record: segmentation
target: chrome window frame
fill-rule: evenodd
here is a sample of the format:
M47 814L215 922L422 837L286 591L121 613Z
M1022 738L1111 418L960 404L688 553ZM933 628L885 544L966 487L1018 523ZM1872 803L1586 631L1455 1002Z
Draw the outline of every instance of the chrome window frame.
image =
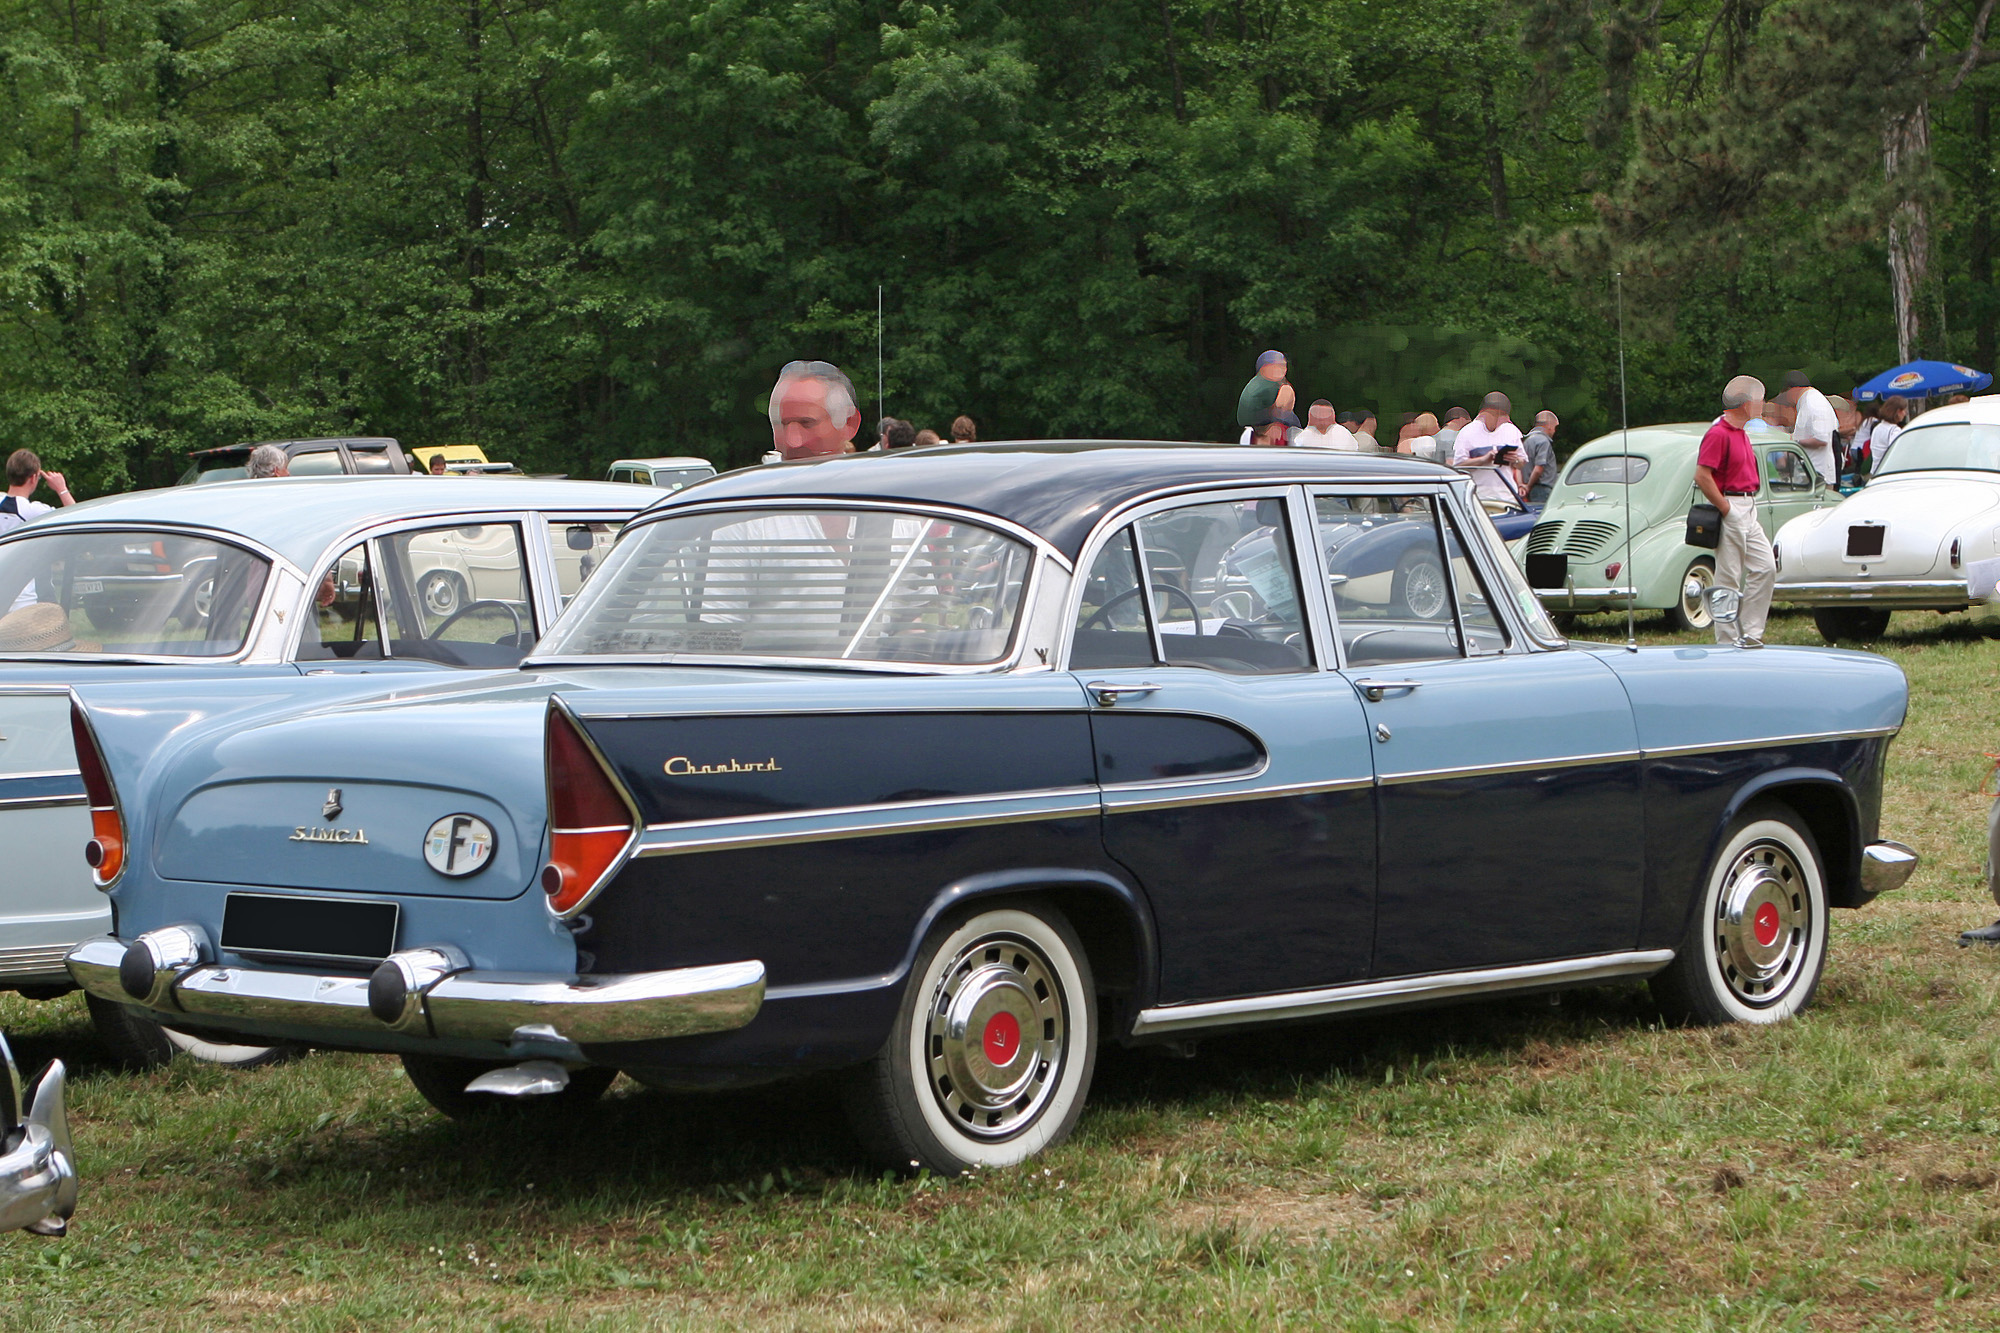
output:
M620 545L651 524L671 518L762 510L846 511L924 516L983 527L1026 545L1032 555L1006 652L992 662L968 664L907 663L854 659L746 654L692 654L543 655L532 652L520 663L523 669L547 669L586 666L643 666L686 665L796 668L896 675L970 675L1003 673L1022 669L1035 612L1049 579L1045 567L1051 563L1065 576L1073 575L1074 565L1043 537L1018 523L975 509L929 502L856 499L801 494L678 504L656 502L626 522L618 537ZM1028 669L1045 669L1039 661Z
M1284 499L1291 522L1292 570L1295 580L1302 580L1306 573L1297 544L1298 497L1306 484L1293 477L1258 480L1234 480L1178 486L1137 497L1100 518L1081 548L1074 569L1091 570L1103 548L1123 525L1132 525L1155 513L1200 504L1241 500ZM1313 660L1301 670L1274 674L1293 676L1335 670L1334 659L1324 652L1323 602L1301 587L1297 590ZM1070 672L1075 634L1087 580L1073 575L1058 618L1062 637L1056 657L1056 669ZM1166 661L1151 594L1151 570L1135 527L1133 544L1140 568L1142 595L1158 666Z
M259 630L274 607L283 573L303 577L298 567L280 553L256 539L201 525L174 522L142 522L131 520L110 520L95 522L77 522L38 530L25 523L0 540L0 550L13 543L35 540L52 533L66 534L161 533L232 545L268 560L271 566L257 604L252 613L242 647L226 656L180 654L46 653L0 654L0 662L111 663L159 665L239 665L253 656L263 636Z

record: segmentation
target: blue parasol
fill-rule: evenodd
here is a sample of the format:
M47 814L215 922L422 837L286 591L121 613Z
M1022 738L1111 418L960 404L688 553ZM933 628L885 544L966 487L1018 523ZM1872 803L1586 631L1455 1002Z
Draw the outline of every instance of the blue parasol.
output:
M1887 370L1854 389L1855 402L1877 401L1892 395L1911 397L1931 397L1959 393L1974 393L1992 384L1993 376L1962 365L1932 360L1918 360Z

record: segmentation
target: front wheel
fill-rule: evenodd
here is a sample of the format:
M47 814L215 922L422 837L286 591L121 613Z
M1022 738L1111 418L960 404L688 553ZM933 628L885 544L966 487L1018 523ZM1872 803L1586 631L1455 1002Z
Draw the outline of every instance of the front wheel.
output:
M1715 570L1713 560L1707 557L1699 557L1692 561L1682 577L1677 601L1667 609L1671 628L1680 631L1705 631L1713 626L1713 614L1707 598L1708 591L1715 586Z
M1817 609L1813 612L1815 624L1825 641L1830 644L1845 642L1868 642L1878 639L1887 629L1891 616L1890 611L1863 607L1828 607Z
M970 1168L1013 1166L1060 1142L1072 1130L1086 1099L1094 1068L1099 1023L1093 978L1086 953L1065 917L1049 907L994 908L958 918L934 931L919 954L888 1043L849 1087L848 1108L855 1130L873 1157L892 1169L955 1176Z
M1654 996L1669 1019L1702 1025L1779 1022L1809 1005L1824 968L1829 910L1823 862L1812 833L1789 807L1766 803L1751 808L1732 824L1705 879L1702 898L1673 964L1650 981Z
M469 1093L464 1090L472 1080L503 1065L477 1060L403 1053L400 1059L413 1086L431 1106L453 1119L465 1120L574 1110L596 1102L608 1089L619 1073L615 1068L592 1066L570 1071L568 1085L559 1092L518 1098L485 1093Z

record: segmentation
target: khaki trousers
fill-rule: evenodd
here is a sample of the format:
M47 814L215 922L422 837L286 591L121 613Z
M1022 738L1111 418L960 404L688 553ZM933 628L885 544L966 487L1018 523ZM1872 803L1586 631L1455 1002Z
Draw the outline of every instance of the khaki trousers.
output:
M1755 496L1730 497L1730 512L1722 518L1717 551L1716 585L1737 590L1741 598L1735 627L1716 620L1714 628L1717 643L1732 643L1737 637L1762 640L1774 591L1776 568L1770 541L1757 519Z

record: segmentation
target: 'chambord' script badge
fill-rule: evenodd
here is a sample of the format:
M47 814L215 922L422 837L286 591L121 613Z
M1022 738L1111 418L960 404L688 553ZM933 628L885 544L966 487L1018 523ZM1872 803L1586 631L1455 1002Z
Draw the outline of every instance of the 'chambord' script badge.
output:
M682 776L783 771L774 758L758 761L743 762L732 758L722 763L710 764L696 764L687 756L675 756L665 761L664 772L671 776Z
M322 817L329 821L336 819L344 809L341 798L341 789L337 788L330 789L322 808Z

